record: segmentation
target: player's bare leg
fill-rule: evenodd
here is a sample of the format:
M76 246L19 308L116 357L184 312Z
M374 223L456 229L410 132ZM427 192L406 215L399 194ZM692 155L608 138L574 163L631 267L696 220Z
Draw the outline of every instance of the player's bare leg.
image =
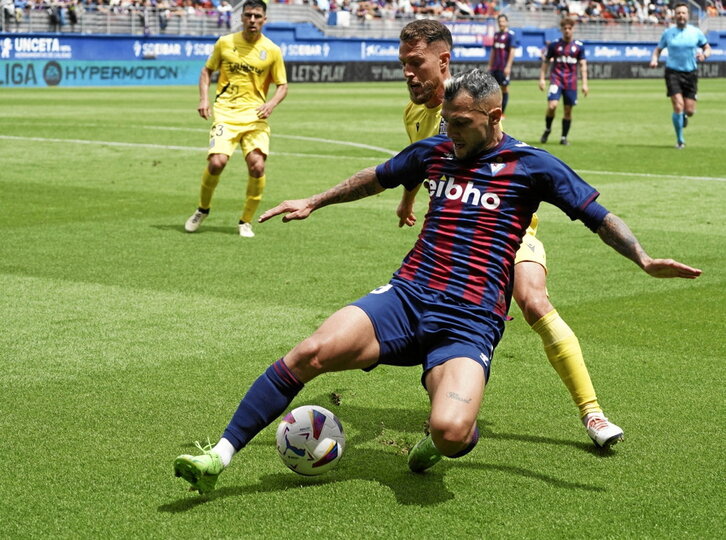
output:
M218 184L220 176L228 161L229 156L222 154L212 154L208 156L207 165L202 175L200 191L200 198L198 208L190 218L185 222L185 230L188 232L196 232L199 228L204 220L208 217L211 205L212 196Z
M426 386L431 400L431 411L429 421L430 434L414 446L409 456L408 465L413 472L421 472L435 465L443 456L460 457L472 450L478 441L478 431L476 422L485 386L485 375L483 366L470 358L454 358L430 370L426 376Z

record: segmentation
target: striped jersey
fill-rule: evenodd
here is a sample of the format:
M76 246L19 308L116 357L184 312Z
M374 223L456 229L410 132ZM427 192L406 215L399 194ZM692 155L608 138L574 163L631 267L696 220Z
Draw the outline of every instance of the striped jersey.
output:
M414 143L375 169L381 186L391 188L401 185L410 190L423 181L430 195L430 203L419 238L393 277L445 292L466 302L481 306L502 317L506 316L510 304L515 255L532 216L542 200L561 208L571 219L580 219L593 231L597 229L607 213L606 209L596 202L599 193L560 160L545 151L528 145L506 135L497 146L470 160L457 160L454 155L453 143L443 134Z
M585 49L582 42L575 40L567 42L561 39L556 42L553 42L548 45L545 56L546 60L553 59L550 75L550 83L556 85L565 90L577 90L577 72L579 60L585 60Z
M493 71L502 71L506 68L510 53L513 54L512 48L517 46L515 34L511 29L505 32L496 32L493 38L491 54L492 61L490 69Z

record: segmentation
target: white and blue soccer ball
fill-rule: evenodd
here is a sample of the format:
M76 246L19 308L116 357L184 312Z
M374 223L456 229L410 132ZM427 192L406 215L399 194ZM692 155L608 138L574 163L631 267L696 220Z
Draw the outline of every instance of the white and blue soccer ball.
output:
M312 405L306 405L297 408L288 413L278 426L276 437L277 450L284 464L293 471L299 474L309 476L319 475L328 471L335 467L339 461L343 453L345 445L345 438L343 428L337 417L331 412L323 407Z

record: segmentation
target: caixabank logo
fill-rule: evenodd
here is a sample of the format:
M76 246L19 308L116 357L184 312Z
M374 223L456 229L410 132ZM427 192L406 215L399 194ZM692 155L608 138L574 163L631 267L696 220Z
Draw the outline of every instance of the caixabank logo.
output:
M43 78L48 86L55 86L59 85L62 79L62 71L61 67L59 63L54 61L46 63L43 69Z

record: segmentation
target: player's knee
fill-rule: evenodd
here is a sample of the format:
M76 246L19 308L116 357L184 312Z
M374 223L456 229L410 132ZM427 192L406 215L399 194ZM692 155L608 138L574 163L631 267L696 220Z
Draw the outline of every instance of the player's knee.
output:
M305 373L307 379L311 379L318 375L327 371L326 352L326 345L327 341L324 337L314 334L300 342L286 359L290 361L298 371Z
M432 417L430 423L430 429L432 437L437 448L445 455L452 455L458 452L469 443L473 427L472 422L465 418L461 417L439 418L437 419Z
M228 160L228 156L221 154L213 154L208 160L208 170L211 175L219 175L224 169Z

